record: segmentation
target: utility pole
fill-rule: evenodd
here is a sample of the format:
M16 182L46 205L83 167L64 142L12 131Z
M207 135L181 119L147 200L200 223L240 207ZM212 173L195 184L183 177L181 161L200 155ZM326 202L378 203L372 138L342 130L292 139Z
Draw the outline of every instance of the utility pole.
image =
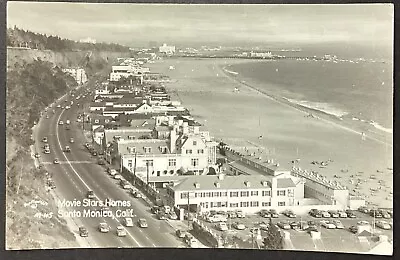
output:
M190 220L189 216L190 210L190 193L188 190L187 195L188 202L187 200L188 204L188 213L187 218L188 224L188 228L190 228Z
M136 164L137 152L135 152L134 165L133 176L134 174L133 183L135 187L136 181Z
M147 175L146 182L147 192L149 192L149 162L147 159L146 163Z

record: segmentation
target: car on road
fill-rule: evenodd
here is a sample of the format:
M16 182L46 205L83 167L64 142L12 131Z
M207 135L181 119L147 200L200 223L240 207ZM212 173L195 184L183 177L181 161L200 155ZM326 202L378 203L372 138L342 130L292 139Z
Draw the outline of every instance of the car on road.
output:
M180 229L179 229L175 231L177 232L176 233L177 237L181 238L185 238L187 233L187 232Z
M330 218L331 216L328 211L321 211L321 214L323 218Z
M346 210L345 213L346 213L348 218L356 218L356 217L355 213L351 210Z
M133 222L132 218L128 217L125 217L124 220L124 225L127 227L133 227Z
M123 189L131 189L131 185L128 181L124 180L122 180L121 179L120 184Z
M236 229L238 230L242 230L246 229L246 226L243 224L239 222L234 222L232 226Z
M113 176L115 178L113 179L120 180L122 179L122 176L118 174L117 174Z
M287 210L283 212L284 215L290 218L296 218L296 214L294 214L292 210Z
M392 228L390 224L387 221L381 220L376 222L376 226L382 229L386 230L390 230Z
M70 143L74 143L74 138L70 138Z
M283 221L279 221L278 223L277 221L277 226L282 229L287 230L291 229L291 227L289 223Z
M53 162L55 164L59 164L59 162L58 158L55 158Z
M61 105L60 104L55 107L60 108L61 108Z
M338 210L339 217L342 218L347 218L348 217L346 212L342 210L340 210L339 212Z
M344 229L344 226L340 220L333 220L332 222L336 227L336 229Z
M108 172L111 176L115 176L118 172L114 169L110 169L110 171Z
M99 231L102 233L108 233L110 230L110 228L108 224L104 222L103 222L99 224Z
M220 222L216 224L216 228L221 231L228 231L228 227L226 223L224 222Z
M339 215L337 211L333 210L329 210L328 212L331 216L333 218L339 218Z
M49 144L46 143L44 146L45 151L46 150L49 150L50 148Z
M66 146L64 150L64 152L71 152L71 150L69 146Z
M173 220L177 220L178 218L178 217L174 211L172 211L168 213L168 215L169 219Z
M300 229L300 223L298 222L294 221L290 223L291 228L297 230L295 229Z
M138 223L139 227L143 228L147 228L148 226L146 219L142 218L141 217L138 221Z
M97 152L94 150L92 150L91 153L92 156L97 156Z
M142 198L142 194L138 191L135 191L133 195L135 198Z
M264 209L260 211L259 214L260 216L266 218L270 218L271 216L271 212L270 214L269 210Z
M87 198L90 199L94 199L95 197L94 192L91 190L90 189L87 193Z
M279 216L279 215L275 209L272 209L268 212L270 212L272 218L278 218Z
M362 226L367 226L371 224L367 221L362 220L364 221L359 221L358 220L357 225Z
M79 233L81 237L88 237L88 231L85 227L81 226L80 228L79 226Z
M389 213L387 212L389 211L384 210L380 210L380 212L383 218L388 219L392 218L391 217Z
M327 220L323 220L321 221L320 222L322 227L325 227L327 229L336 229L336 226L331 222Z
M64 124L63 121L58 121L60 122L57 124L62 125Z
M43 137L42 142L47 143L48 142L48 138L47 137Z
M150 211L151 209L151 213L156 214L157 214L160 209L158 206L155 206L151 207Z
M120 226L117 226L116 231L118 237L124 237L128 234L127 233L123 226L122 225L118 225Z
M45 149L44 152L46 154L50 154L50 150L49 149Z
M88 150L90 146L91 146L89 142L88 144L86 141L85 146Z
M369 213L369 209L367 207L363 206L362 206L358 208L358 211L363 213L368 214Z
M34 157L35 155L35 158L40 158L40 154L39 153L35 153Z

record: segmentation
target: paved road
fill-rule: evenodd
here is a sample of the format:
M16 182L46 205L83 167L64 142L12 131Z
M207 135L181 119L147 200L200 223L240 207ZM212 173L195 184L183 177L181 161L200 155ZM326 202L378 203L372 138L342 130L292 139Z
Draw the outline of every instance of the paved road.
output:
M96 159L91 156L84 147L84 137L80 129L82 126L76 122L78 108L75 103L89 102L88 96L85 101L81 99L77 102L74 98L74 103L70 109L55 108L55 115L50 108L48 115L49 119L45 118L46 112L38 125L35 138L36 142L36 149L41 155L41 161L52 175L57 187L56 192L60 199L83 201L86 197L87 191L93 190L97 200L102 200L110 198L116 201L126 201L131 203L131 207L110 207L114 217L79 217L77 212L83 213L86 209L99 210L101 207L78 207L63 208L72 215L71 219L79 226L85 226L89 232L89 236L86 240L89 247L182 247L184 243L176 238L173 230L166 222L155 219L149 211L148 207L140 200L134 198L119 186L117 181L110 178L105 172L105 168L96 164ZM122 217L115 217L119 210L124 211L132 209L135 215L133 219L135 224L133 227L126 227L127 237L116 237L116 227L122 223ZM112 227L110 233L104 234L97 231L99 223L105 221ZM141 229L135 223L140 216L147 219L149 225L148 229ZM43 154L44 143L40 141L46 136L52 154ZM67 130L65 125L57 125L60 120L65 122L68 118L71 122L71 129ZM66 144L71 147L71 153L63 153ZM59 158L60 164L52 164L54 158ZM73 144L69 142L71 136L76 140ZM62 101L58 102L65 106L67 102Z

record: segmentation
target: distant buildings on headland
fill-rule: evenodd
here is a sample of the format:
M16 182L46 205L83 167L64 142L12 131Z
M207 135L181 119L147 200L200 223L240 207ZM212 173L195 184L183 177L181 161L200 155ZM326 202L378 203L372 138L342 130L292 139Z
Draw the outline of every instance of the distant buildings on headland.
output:
M89 37L84 39L79 40L79 42L86 43L96 44L96 39L93 39Z

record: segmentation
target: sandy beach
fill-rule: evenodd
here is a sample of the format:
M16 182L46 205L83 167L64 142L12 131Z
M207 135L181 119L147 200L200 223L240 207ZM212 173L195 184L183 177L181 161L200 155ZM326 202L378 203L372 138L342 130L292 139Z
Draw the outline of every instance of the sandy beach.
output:
M244 61L240 60L206 59L182 59L165 60L148 65L152 71L166 74L172 79L171 83L165 84L168 90L176 94L182 103L198 121L206 126L215 140L221 140L243 151L244 147L265 150L264 155L279 161L281 165L290 169L292 165L291 160L300 159L299 166L304 169L317 171L321 174L333 179L337 176L336 180L349 188L350 192L356 195L363 194L371 205L392 208L393 173L391 169L393 164L391 139L371 136L363 140L358 130L336 122L328 117L317 113L317 118L307 117L309 111L289 104L283 100L258 91L257 82L252 82L248 79L244 82L237 75L227 72L223 68L230 64ZM312 161L324 161L333 160L326 168L320 168L316 165L311 164ZM353 191L359 178L362 183L357 190ZM170 70L168 66L174 66L175 70ZM378 190L371 192L371 188Z

